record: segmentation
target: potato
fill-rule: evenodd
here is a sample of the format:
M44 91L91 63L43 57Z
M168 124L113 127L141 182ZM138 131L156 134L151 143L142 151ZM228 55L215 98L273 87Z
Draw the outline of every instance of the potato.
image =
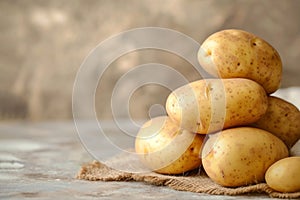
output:
M166 116L160 116L162 117L157 117L145 123L141 128L137 135L135 143L135 147L136 153L138 153L141 161L148 167L152 170L164 174L178 174L197 168L201 165L201 150L204 137L181 129L175 124Z
M267 171L265 177L266 182L271 188L280 192L300 192L300 157L289 157L280 160L274 163Z
M265 114L256 122L252 125L255 127L266 130L270 132L285 142L285 143L290 149L300 138L300 112L297 107L290 103L284 100L277 97L270 96L268 99L268 108Z
M251 127L239 127L237 128L228 129L217 133L210 136L203 146L202 155L202 164L208 176L214 181L222 186L233 187L243 186L263 182L266 170L275 162L288 156L288 150L285 144L278 138L267 131Z
M280 85L282 73L282 64L281 59L277 51L272 46L262 39L246 31L230 29L231 30L224 30L213 34L206 39L201 46L198 52L198 59L200 64L206 71L212 75L223 78L248 78L262 85L268 94L272 93L278 89Z
M266 112L268 102L266 94L263 88L255 82L248 79L234 78L236 79L205 79L196 81L178 88L169 95L166 102L166 110L170 118L173 120L183 128L190 131L205 134L217 131L226 128L248 124L255 122Z

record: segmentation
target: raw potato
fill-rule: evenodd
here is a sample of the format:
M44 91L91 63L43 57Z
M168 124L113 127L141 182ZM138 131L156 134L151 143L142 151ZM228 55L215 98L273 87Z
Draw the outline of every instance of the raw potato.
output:
M260 129L249 127L240 127L225 130L215 134L204 143L202 154L202 164L208 176L214 181L222 186L233 187L243 186L263 182L264 180L266 170L275 162L288 156L288 150L285 144L275 136L268 132Z
M280 192L300 192L300 157L290 157L278 161L275 163L267 170L265 178L267 183L271 188Z
M192 133L185 130L182 130L167 117L165 116L161 116L153 119L145 123L140 130L136 138L135 147L137 153L140 154L140 160L150 169L159 173L166 174L180 174L190 170L198 168L201 164L201 150L204 137L197 134Z
M290 148L300 139L300 112L297 107L290 103L282 99L275 97L270 96L268 99L268 109L263 117L253 124L253 126L266 130L272 133L279 138L284 141L286 145Z
M183 128L190 131L205 134L217 131L226 128L250 124L258 120L266 111L268 102L266 94L263 88L255 82L248 79L234 78L236 79L205 79L193 82L187 85L182 86L171 93L167 99L166 106L166 110L170 118L173 120Z
M231 29L229 30L224 30L213 34L206 39L201 46L198 53L198 59L201 65L206 71L212 75L223 78L248 78L262 85L268 94L272 93L278 89L280 85L282 72L282 64L281 59L277 51L272 46L262 39L248 32L240 30Z

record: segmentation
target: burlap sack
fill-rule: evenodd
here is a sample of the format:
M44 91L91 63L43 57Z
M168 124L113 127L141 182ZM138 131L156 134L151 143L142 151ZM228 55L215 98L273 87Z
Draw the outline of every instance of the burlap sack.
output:
M191 192L212 194L217 195L239 195L253 193L267 193L270 197L285 198L300 198L300 192L292 193L283 193L277 192L268 187L268 185L264 183L249 186L234 188L229 188L223 187L213 182L203 171L195 170L181 176L162 175L154 172L136 173L126 172L121 170L117 170L107 166L118 166L118 168L123 166L134 165L141 165L136 159L127 154L127 155L118 156L111 160L106 165L97 161L94 161L81 167L80 171L77 175L77 178L92 181L136 181L143 182L159 186L167 186L173 189L183 191L187 191Z

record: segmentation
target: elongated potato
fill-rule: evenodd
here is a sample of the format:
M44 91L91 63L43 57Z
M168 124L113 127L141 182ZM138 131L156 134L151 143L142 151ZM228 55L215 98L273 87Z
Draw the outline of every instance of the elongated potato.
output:
M217 131L226 128L250 124L258 120L266 111L268 103L266 94L263 88L255 82L248 79L242 79L237 78L233 79L205 79L193 82L187 85L181 87L172 92L168 97L166 103L166 109L169 117L183 128L190 131L205 134Z
M266 170L275 162L288 156L288 150L285 144L275 136L265 130L249 127L240 127L225 130L217 133L210 137L204 144L202 152L202 160L203 166L208 176L217 183L223 186L232 187L243 186L263 182L264 180Z
M253 124L254 127L260 128L266 130L270 132L285 142L285 143L290 149L300 138L300 112L297 107L290 103L284 100L274 96L270 96L268 99L268 108L265 114L258 121Z
M253 80L262 85L268 94L272 93L278 89L280 85L282 73L282 64L281 59L277 51L267 42L253 34L245 31L240 30L230 29L217 32L208 37L202 44L198 52L198 60L202 67L210 74L222 78L247 78Z
M201 150L204 137L200 135L192 133L188 131L180 129L178 125L177 125L166 116L157 117L145 123L141 128L136 138L135 145L136 154L138 152L141 161L149 168L153 171L164 174L180 174L187 171L197 168L201 165Z

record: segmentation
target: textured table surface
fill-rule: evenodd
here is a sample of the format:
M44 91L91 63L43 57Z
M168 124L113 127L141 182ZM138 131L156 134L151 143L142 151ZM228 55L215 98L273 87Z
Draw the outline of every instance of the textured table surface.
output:
M93 182L78 180L75 177L82 164L93 160L93 158L84 148L75 129L74 122L64 122L31 123L21 122L8 122L0 124L0 199L22 199L27 198L50 199L57 197L60 199L96 199L100 198L107 199L198 199L265 199L269 199L269 197L261 194L246 196L218 196L178 191L165 187L161 187L149 185L139 182ZM89 127L89 123L85 123L86 136L93 138L93 130ZM118 137L117 131L111 129L110 135L112 139ZM99 140L99 147L105 148L105 144L102 144ZM108 153L111 150L107 149Z

